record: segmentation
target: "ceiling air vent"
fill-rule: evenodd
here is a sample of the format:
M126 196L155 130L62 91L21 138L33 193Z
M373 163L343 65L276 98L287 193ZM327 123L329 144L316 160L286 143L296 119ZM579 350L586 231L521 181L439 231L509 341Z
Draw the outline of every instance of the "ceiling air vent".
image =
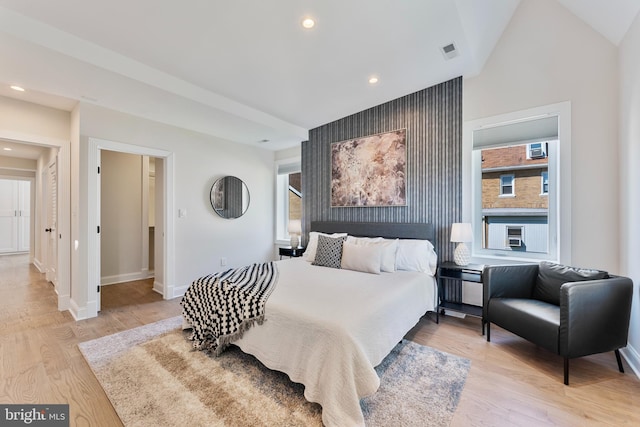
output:
M451 44L446 45L441 48L441 50L444 56L447 60L451 59L455 57L459 54L457 49L454 43L449 43Z

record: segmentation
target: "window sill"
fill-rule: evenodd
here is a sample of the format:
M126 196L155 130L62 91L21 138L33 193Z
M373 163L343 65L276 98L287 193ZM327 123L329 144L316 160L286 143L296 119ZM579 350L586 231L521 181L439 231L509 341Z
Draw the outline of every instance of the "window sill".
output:
M511 264L532 263L538 263L542 261L559 262L559 260L555 260L550 257L545 258L543 257L528 257L522 256L520 257L503 255L479 254L473 254L469 262L475 264L492 265Z

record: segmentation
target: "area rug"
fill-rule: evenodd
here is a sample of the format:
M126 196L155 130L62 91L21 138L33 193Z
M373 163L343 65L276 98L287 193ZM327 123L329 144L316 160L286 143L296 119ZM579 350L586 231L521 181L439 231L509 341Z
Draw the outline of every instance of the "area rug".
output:
M253 357L232 346L217 358L194 350L181 329L181 317L180 316L79 344L80 349L125 426L321 426L321 406L304 400L302 385L291 382L285 374L267 369ZM375 394L360 401L367 426L448 426L459 400L470 366L469 360L408 341L403 339L376 369L381 379L381 386Z

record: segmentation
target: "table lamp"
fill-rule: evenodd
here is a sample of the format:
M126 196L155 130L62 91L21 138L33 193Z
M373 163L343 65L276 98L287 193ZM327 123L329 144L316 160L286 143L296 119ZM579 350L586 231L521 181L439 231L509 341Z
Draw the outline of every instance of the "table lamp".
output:
M301 228L301 220L290 220L288 227L288 232L290 236L290 244L292 248L297 248L300 242L299 237L302 231Z
M461 266L465 266L469 264L470 256L470 251L466 244L467 243L473 240L472 228L470 223L452 223L451 236L450 241L458 244L454 252L454 263Z

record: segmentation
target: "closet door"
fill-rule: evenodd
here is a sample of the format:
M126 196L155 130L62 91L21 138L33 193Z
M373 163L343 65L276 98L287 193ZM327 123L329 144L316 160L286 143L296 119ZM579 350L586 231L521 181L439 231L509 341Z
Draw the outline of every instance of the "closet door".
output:
M46 250L47 251L45 272L46 274L46 280L52 283L57 287L57 237L57 187L57 162L54 161L49 164L46 194L48 195L46 222L47 225L45 230L48 236Z
M5 253L16 252L18 249L18 190L19 192L18 181L13 180L0 179L0 253Z

